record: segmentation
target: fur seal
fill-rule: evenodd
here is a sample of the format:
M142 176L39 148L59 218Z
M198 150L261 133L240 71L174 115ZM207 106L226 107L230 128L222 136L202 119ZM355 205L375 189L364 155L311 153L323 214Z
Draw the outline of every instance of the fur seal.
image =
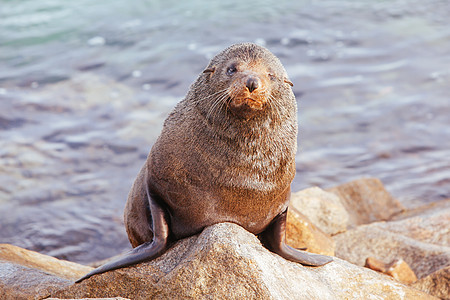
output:
M233 222L256 234L267 248L285 258L309 266L320 266L332 261L331 257L308 253L292 248L285 244L285 231L287 211L290 195L290 185L295 175L295 156L297 148L297 105L286 71L277 57L265 48L251 43L244 43L230 46L215 56L193 84L184 99L176 105L165 121L161 134L155 143L129 194L124 213L127 234L134 249L120 257L92 271L77 282L99 273L135 264L159 256L175 241L198 233L205 227L222 222Z

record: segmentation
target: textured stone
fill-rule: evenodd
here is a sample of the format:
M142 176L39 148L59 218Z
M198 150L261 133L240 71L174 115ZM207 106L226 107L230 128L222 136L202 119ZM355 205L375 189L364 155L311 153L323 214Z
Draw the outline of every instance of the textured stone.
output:
M238 225L227 223L222 223L207 228L199 235L179 241L167 252L155 260L130 267L96 275L78 284L73 285L52 295L59 298L102 297L120 296L135 299L213 299L354 299L435 299L429 295L408 287L388 277L368 269L356 266L342 260L338 259L322 267L307 267L286 260L262 247L258 239Z
M313 187L292 194L290 203L290 207L295 209L299 212L308 217L312 222L315 225L327 234L332 235L346 231L349 218L348 213L338 197L334 194L323 190L317 187Z
M50 274L70 280L75 280L93 269L93 268L67 261L57 259L50 256L41 254L37 252L28 250L9 244L0 244L0 260L9 262L31 268L37 269Z
M89 298L75 299L78 300L129 300L128 298L116 297L112 298ZM60 299L62 298L45 298L48 300L55 300Z
M8 244L0 244L0 291L1 299L39 299L45 297L58 290L73 283L74 280L92 269L93 268L70 262L61 260L32 251Z
M319 229L309 220L309 218L300 213L294 208L290 208L288 212L286 230L286 240L287 244L295 248L306 248L308 252L327 255L334 256L335 242L330 236Z
M420 210L416 210L411 214L407 213L393 221L387 222L378 222L366 225L362 225L356 228L335 236L333 238L336 242L336 256L358 265L364 265L365 259L368 257L382 258L383 260L390 261L400 257L410 266L419 279L450 265L450 248L449 241L450 208L447 204L448 200L431 207L427 206Z
M426 205L412 210L406 211L394 217L391 223L390 230L394 232L403 234L416 240L448 247L450 246L450 199L448 199Z
M55 276L36 269L25 267L18 264L2 261L0 261L0 299L5 300L30 299L42 299L49 296L53 292L59 290L64 287L69 286L73 283L72 281Z
M415 288L442 299L450 299L450 266L446 267L433 273L421 279L413 284L411 286Z
M387 264L383 262L372 257L366 258L365 267L366 267L379 272L383 273L392 277L405 284L410 284L416 282L417 278L415 274L406 262L401 259L397 259Z
M349 226L354 227L358 225L391 219L394 215L398 214L406 209L386 191L381 181L375 178L363 178L331 188L326 190L338 195L349 215Z

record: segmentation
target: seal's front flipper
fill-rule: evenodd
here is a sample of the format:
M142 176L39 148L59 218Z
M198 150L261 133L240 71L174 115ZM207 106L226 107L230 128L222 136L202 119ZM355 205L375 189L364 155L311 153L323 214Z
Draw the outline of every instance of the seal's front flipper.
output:
M167 249L168 244L169 228L165 211L150 195L147 189L148 200L149 202L152 220L152 227L151 229L154 235L153 240L142 244L121 256L95 269L75 282L78 283L96 274L104 273L104 272L132 265L158 257Z
M312 266L321 266L327 264L333 260L331 257L322 255L314 254L309 253L295 249L285 244L285 234L286 224L287 210L283 212L283 213L276 217L266 230L260 234L261 239L267 248L288 260L300 263L303 265Z

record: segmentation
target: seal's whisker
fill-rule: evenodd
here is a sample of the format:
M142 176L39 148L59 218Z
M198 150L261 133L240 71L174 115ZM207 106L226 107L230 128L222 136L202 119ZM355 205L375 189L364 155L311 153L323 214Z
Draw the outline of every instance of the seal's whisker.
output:
M269 95L268 100L269 105L272 112L272 115L276 121L281 120L282 117L281 114L278 101L273 95Z
M225 89L220 90L210 95L196 100L192 102L192 103L196 104L200 102L202 102L212 97L216 96L221 93L227 90L229 88L225 88Z
M231 87L228 87L222 102L221 101L221 105L220 109L223 109L226 111L224 112L228 112L229 108L228 105L230 101L238 95L239 91ZM230 119L227 117L223 122L222 120L222 124L220 128L221 132L224 132L230 125Z
M224 92L215 99L212 104L209 110L208 111L206 118L209 119L212 117L211 120L214 120L215 118L215 113L220 111L222 107L224 101L227 96L227 94L228 93Z
M227 88L225 88L207 97L202 98L202 100L209 98L213 96L218 96L212 102L212 103L206 115L206 118L209 119L209 118L214 110L215 110L215 108L221 100L221 99L224 95Z

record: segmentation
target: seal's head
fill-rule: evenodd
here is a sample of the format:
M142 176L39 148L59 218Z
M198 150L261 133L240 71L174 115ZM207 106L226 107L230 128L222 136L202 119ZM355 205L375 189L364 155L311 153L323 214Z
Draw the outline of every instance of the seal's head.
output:
M291 89L292 84L289 80L285 70L278 58L265 48L256 44L248 43L236 44L229 47L215 56L204 71L195 84L202 84L201 88L203 95L207 94L209 98L204 100L211 104L206 113L208 117L213 114L218 110L225 108L237 118L247 120L259 115L263 114L267 107L273 107L276 100L285 98L294 99ZM284 103L277 103L278 106Z

